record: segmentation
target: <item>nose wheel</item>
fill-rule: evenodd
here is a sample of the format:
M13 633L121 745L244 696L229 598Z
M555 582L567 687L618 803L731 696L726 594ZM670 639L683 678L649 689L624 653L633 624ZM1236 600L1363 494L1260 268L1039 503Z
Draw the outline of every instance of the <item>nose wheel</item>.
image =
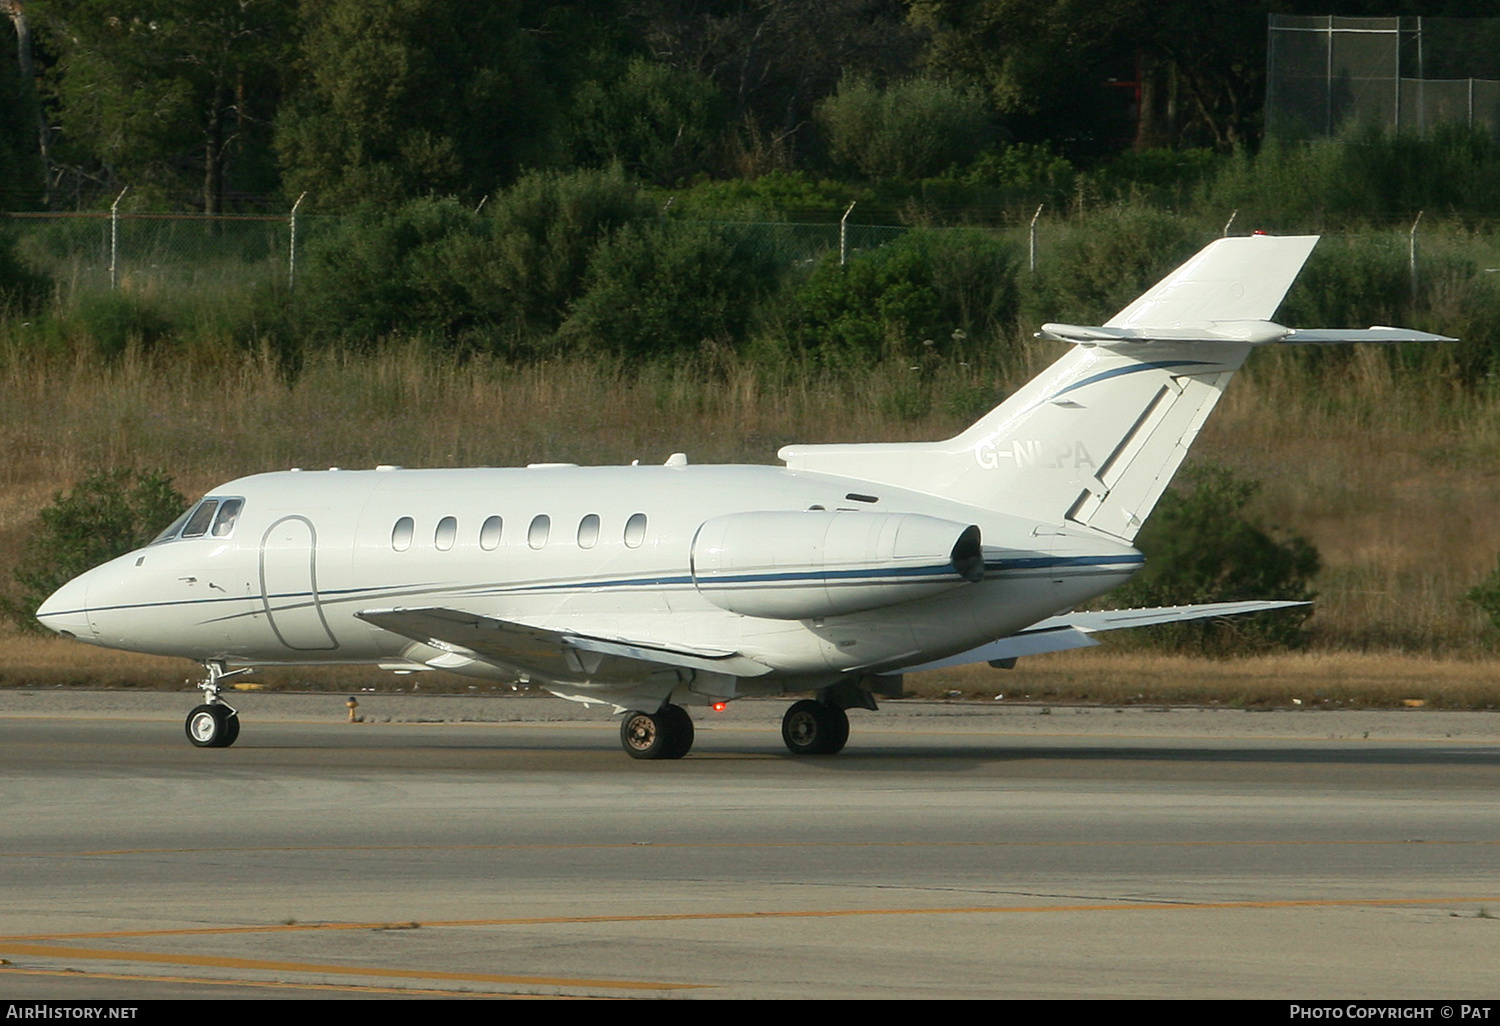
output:
M195 747L220 748L231 746L239 735L240 724L237 712L223 703L199 705L188 714L185 725L186 736Z
M227 672L222 661L205 662L208 677L197 685L204 693L207 702L194 708L185 720L185 732L188 739L194 746L204 748L222 748L231 746L240 734L240 723L237 711L219 699L223 678L248 671L249 668Z
M784 715L782 727L783 740L789 751L797 755L831 755L840 752L847 742L849 734L849 722L846 712L838 706L811 700L802 700L792 705Z
M622 720L620 735L623 749L633 758L643 760L666 759L681 759L691 749L695 735L692 719L682 707L668 703L663 705L654 713L635 711L627 712Z

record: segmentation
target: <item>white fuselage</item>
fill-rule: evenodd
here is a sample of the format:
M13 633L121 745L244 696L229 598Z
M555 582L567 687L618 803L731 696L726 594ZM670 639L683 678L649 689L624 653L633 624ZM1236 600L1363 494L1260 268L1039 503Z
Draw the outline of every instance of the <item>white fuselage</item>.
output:
M762 664L787 689L852 673L878 673L972 648L1087 600L1126 580L1142 563L1131 546L1077 524L1060 527L851 478L763 466L543 467L516 469L328 471L270 473L237 479L209 494L244 502L227 536L177 537L130 553L79 577L48 601L48 626L101 646L233 664L371 663L398 669L447 669L496 679L515 675L486 662L396 634L354 616L360 610L441 606L537 627L666 646L735 651ZM736 613L709 599L693 557L696 536L708 520L750 511L808 511L917 515L979 528L984 551L983 580L954 580L936 594L838 615L780 618ZM804 588L810 574L788 565L784 572L747 575L748 588Z

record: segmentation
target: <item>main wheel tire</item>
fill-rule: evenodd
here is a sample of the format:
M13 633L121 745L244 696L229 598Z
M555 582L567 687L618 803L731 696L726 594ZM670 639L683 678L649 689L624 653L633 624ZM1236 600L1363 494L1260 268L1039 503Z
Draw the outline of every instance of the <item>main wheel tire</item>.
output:
M685 756L692 748L695 738L695 728L691 717L683 707L672 704L666 704L658 712L658 716L666 719L668 726L669 741L668 750L660 757L668 759L679 759Z
M678 706L667 704L654 713L635 711L627 712L622 720L620 733L622 746L632 758L645 760L682 758L691 748L694 738L694 727L691 719L685 710Z
M212 748L229 747L239 735L238 715L222 704L205 704L194 708L189 714L185 722L185 732L191 743L197 747Z
M795 755L831 755L840 752L847 742L849 729L847 714L840 707L811 700L802 700L792 705L784 715L782 727L783 740L789 750Z

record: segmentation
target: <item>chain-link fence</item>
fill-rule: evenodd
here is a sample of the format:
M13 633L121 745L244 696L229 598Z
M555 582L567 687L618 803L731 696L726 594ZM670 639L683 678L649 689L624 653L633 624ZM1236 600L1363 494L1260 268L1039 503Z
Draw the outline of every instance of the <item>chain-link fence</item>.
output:
M22 260L48 274L66 296L120 288L164 296L182 291L235 290L267 283L287 283L292 272L291 221L286 217L225 216L220 217L162 214L111 214L106 212L70 214L12 214L4 216Z
M267 284L294 288L299 270L305 274L305 247L340 227L338 216L224 216L91 212L71 214L0 214L16 238L17 252L28 264L48 274L66 297L117 288L164 297L183 291L240 290ZM786 267L810 264L833 252L846 259L896 240L909 229L887 226L764 222L728 225L746 234L752 246Z
M1482 127L1500 138L1500 18L1467 19L1414 17L1359 18L1270 15L1268 33L1266 133L1287 138L1331 137L1350 124L1368 124L1403 133L1425 134L1441 124L1456 123Z

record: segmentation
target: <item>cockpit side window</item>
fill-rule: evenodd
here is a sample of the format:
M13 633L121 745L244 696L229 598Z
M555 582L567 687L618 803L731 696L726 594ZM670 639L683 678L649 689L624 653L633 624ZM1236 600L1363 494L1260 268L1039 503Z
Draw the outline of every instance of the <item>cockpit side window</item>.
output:
M237 519L244 504L244 500L239 498L224 499L212 524L211 535L216 538L222 538L229 537L232 533Z
M215 513L221 501L217 499L204 499L193 511L182 528L180 537L185 539L190 538L200 537L206 534L214 518Z

